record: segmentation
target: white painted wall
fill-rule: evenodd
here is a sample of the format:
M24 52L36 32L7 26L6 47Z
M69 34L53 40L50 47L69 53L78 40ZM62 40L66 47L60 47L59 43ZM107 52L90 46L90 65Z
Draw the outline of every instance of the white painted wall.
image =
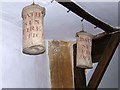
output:
M22 42L22 30L14 25L8 22L2 21L2 31L3 29L2 36L3 36L2 43L2 49L3 47L2 54L2 82L3 88L39 88L50 87L49 73L48 60L46 57L46 53L41 55L36 56L24 55L22 52L22 46L21 48Z
M0 58L0 90L2 87L2 44L0 44L0 55L1 53ZM0 19L0 33L2 33L2 24L2 20ZM0 2L0 12L2 8L2 4ZM2 42L2 34L0 36L0 42ZM2 13L0 13L0 18L2 17Z

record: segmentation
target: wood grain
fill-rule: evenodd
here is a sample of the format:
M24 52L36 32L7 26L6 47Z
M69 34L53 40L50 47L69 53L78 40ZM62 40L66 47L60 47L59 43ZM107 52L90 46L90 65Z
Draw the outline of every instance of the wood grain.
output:
M73 72L72 63L70 49L70 44L68 42L60 41L49 41L49 52L48 50L49 56L50 68L51 82L52 88L73 88L74 86L73 75L72 70Z
M74 13L79 16L91 23L100 28L106 32L108 33L113 32L120 30L120 28L115 28L112 26L97 18L86 11L80 6L79 6L75 3L70 0L54 0L56 1L60 4L67 8Z
M112 34L109 40L103 53L98 64L98 65L95 70L89 82L88 87L88 88L92 88L97 89L98 86L107 68L109 64L116 49L119 43L120 37L120 32L117 33L113 34Z

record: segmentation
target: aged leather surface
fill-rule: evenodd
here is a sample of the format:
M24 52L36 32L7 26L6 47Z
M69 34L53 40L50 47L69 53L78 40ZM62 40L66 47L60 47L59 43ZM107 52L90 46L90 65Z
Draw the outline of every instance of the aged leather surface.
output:
M51 84L51 88L73 88L74 86L73 73L72 73L73 71L71 59L70 46L71 46L69 42L61 41L50 41L48 42L49 46L48 48L49 52L48 50L49 58L50 68Z

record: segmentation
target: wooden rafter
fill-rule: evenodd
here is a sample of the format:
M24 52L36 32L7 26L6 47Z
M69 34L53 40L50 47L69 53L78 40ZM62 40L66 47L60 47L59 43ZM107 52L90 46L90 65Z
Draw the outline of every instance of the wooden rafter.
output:
M100 28L106 32L109 33L114 32L120 30L119 28L115 28L108 24L102 21L94 16L90 14L81 7L79 6L75 3L70 0L61 0L63 1L59 0L54 0L56 1L67 8L74 13L79 16L91 23L95 25L95 26Z

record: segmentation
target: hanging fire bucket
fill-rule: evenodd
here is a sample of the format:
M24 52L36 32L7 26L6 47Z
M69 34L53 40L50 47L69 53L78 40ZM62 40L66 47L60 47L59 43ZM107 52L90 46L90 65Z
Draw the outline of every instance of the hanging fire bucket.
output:
M43 21L45 14L45 8L33 3L33 4L30 5L23 8L22 13L22 17L23 21L22 19L23 27L23 38L22 42L23 46L23 53L31 55L35 55L43 53L45 51L44 40L43 25Z
M92 42L92 35L84 31L81 31L76 34L77 36L77 51L76 62L76 66L82 68L92 68L91 52Z

